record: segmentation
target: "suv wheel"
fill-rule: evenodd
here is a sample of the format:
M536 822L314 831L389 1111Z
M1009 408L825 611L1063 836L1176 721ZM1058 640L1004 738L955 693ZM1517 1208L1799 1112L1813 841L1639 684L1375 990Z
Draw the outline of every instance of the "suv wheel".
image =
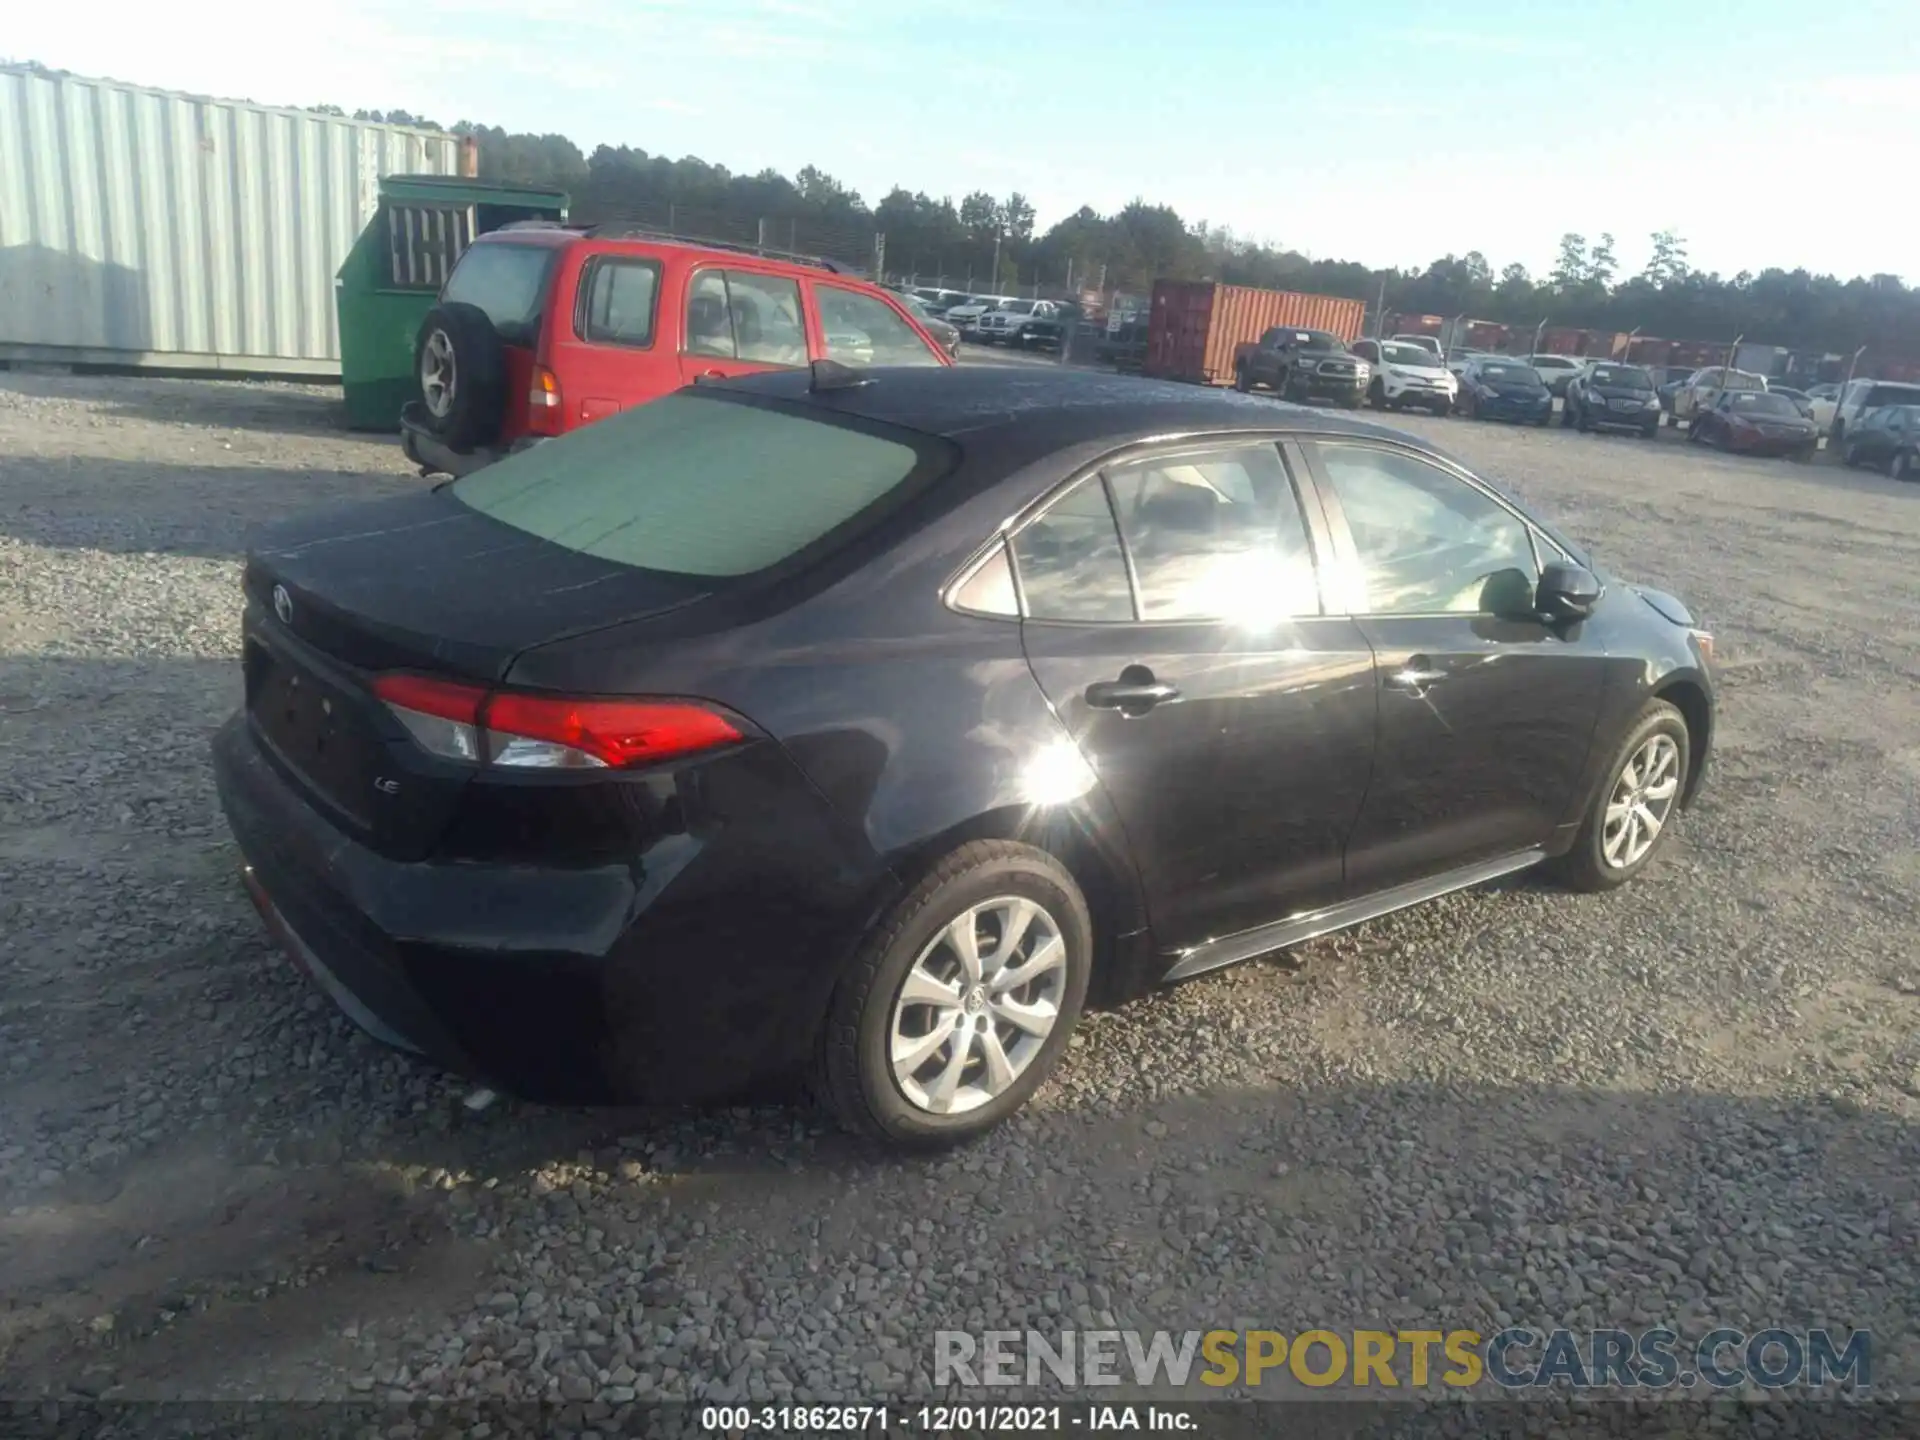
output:
M923 1148L952 1144L984 1133L1023 1105L1056 1066L1081 1012L1090 971L1092 937L1087 905L1069 874L1054 858L1024 845L997 841L968 843L949 855L897 905L862 946L834 991L816 1062L816 1090L848 1128L898 1145Z
M500 339L487 313L470 304L454 302L433 307L422 323L415 346L415 371L430 428L456 450L469 450L496 437L501 422L505 387L504 358Z

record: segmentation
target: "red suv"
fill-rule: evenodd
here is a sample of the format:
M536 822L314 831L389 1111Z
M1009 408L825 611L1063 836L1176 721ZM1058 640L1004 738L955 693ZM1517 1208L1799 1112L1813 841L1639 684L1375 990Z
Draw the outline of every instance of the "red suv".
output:
M948 365L953 361L913 315L884 290L846 275L830 263L678 240L612 227L584 230L525 224L478 236L458 261L418 334L415 363L423 398L405 406L401 419L403 449L427 473L467 474L514 450L665 395L687 384L828 359L851 366Z

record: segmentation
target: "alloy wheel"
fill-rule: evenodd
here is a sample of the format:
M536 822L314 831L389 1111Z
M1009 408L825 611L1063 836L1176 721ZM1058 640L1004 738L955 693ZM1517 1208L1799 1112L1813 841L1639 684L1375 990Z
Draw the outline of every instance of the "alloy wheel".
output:
M1601 848L1606 864L1615 869L1630 869L1649 853L1662 830L1677 799L1680 780L1679 747L1671 735L1661 732L1651 735L1631 756L1618 777L1604 815Z
M911 1104L932 1114L953 1115L977 1109L1007 1091L1040 1054L1058 1019L1067 984L1066 951L1059 924L1043 906L1025 897L1007 895L974 904L946 925L925 947L908 970L894 1004L890 1030L890 1056L894 1082Z
M430 414L439 419L444 419L451 413L457 377L455 356L452 342L446 331L437 329L428 336L422 350L420 364L420 380L423 399Z

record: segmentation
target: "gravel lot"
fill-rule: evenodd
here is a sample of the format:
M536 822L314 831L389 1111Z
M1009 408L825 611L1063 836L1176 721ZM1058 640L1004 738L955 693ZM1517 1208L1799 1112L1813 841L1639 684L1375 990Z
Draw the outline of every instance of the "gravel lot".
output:
M907 1165L860 1150L787 1096L703 1113L560 1112L506 1102L469 1114L460 1083L365 1040L274 951L242 893L205 761L208 734L238 701L236 560L248 526L304 506L414 487L393 443L338 430L331 394L293 387L0 374L0 1378L0 1393L202 1397L546 1397L616 1407L638 1396L865 1399L929 1393L935 1328L1472 1326L1870 1327L1876 1334L1876 1391L1908 1393L1919 1379L1920 1185L1920 491L1837 468L1706 456L1680 444L1407 420L1546 509L1620 571L1681 593L1715 625L1725 663L1723 728L1706 792L1656 871L1615 897L1572 897L1527 879L1468 893L1094 1016L1038 1106L975 1149Z

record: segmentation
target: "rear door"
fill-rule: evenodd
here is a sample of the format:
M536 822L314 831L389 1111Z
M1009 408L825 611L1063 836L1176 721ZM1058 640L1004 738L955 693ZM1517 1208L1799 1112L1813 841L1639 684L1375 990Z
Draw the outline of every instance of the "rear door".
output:
M548 346L550 364L559 379L568 428L602 419L629 406L649 401L678 388L682 381L672 346L661 341L664 263L660 256L632 253L590 254L581 266L571 295L559 294Z
M1530 616L1539 565L1535 534L1524 518L1462 473L1392 443L1342 438L1306 443L1347 588L1341 599L1375 655L1380 723L1371 784L1348 845L1346 875L1352 894L1369 893L1545 843L1552 838L1584 770L1608 661L1591 626L1552 627Z
M1353 619L1324 614L1311 535L1325 529L1294 487L1278 446L1270 442L1234 440L1167 450L1113 464L1079 484L1022 525L1011 540L1024 609L1023 639L1032 671L1116 806L1145 888L1155 939L1165 949L1185 948L1326 904L1342 894L1342 852L1365 791L1372 756L1376 704L1371 651Z
M707 264L695 267L687 281L677 322L681 327L679 366L682 383L725 378L772 369L805 366L810 358L800 284L793 276L748 267Z

